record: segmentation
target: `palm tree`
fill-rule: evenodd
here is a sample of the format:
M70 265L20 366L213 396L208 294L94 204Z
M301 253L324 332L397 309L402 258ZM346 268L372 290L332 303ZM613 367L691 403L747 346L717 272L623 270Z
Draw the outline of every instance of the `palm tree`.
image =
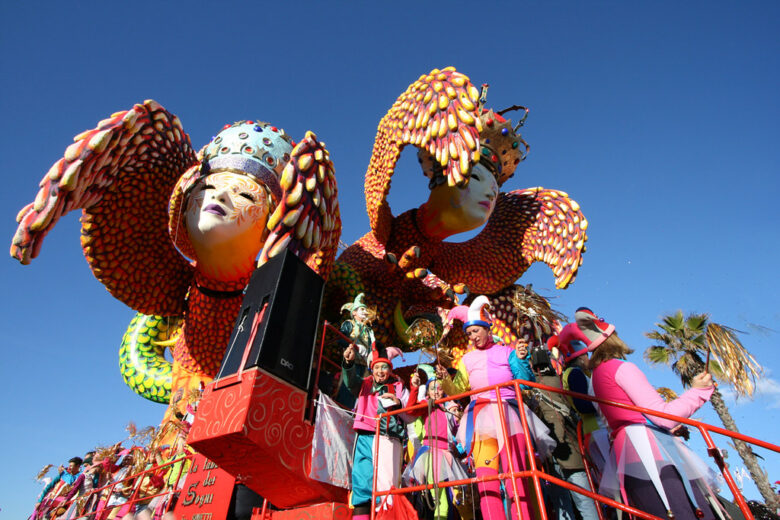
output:
M649 363L671 365L672 370L680 377L684 386L689 387L695 375L705 370L705 365L714 377L732 386L739 396L751 396L755 388L755 383L761 372L760 367L738 339L736 330L710 322L707 314L690 313L686 318L681 310L663 317L661 323L656 323L657 330L645 334L649 339L660 342L646 349L644 357ZM760 467L750 446L743 442L735 439L733 444L767 504L775 508L780 506L765 471ZM725 403L722 395L716 387L710 401L726 429L737 432L738 428Z

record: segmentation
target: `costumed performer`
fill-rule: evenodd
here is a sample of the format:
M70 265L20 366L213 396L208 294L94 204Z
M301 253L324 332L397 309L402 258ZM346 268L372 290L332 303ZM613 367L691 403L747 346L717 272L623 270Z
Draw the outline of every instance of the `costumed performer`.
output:
M371 355L371 349L375 340L375 336L370 325L375 313L370 310L364 302L365 293L359 293L352 302L344 304L341 308L342 312L346 309L350 314L350 318L343 321L340 326L341 333L350 338L358 350L358 356L355 360L356 363L368 366Z
M377 470L376 483L377 491L386 491L399 485L402 450L402 440L405 430L404 418L397 414L381 420L379 439L375 438L377 418L380 414L401 408L409 400L409 393L399 378L393 374L391 358L397 349L385 349L375 343L370 364L371 376L365 378L359 385L355 407L355 416L353 427L356 433L351 480L352 480L352 491L350 495L350 504L354 509L352 520L367 520L370 516L371 501L375 466ZM355 360L358 355L355 345L351 345L344 351L342 366L342 379L348 389L356 388L354 382L357 377ZM375 441L378 445L378 459L374 461L373 455Z
M716 519L715 510L720 511L708 482L710 471L706 464L678 438L669 432L680 423L674 421L608 405L599 405L611 432L613 456L607 461L599 491L609 496L619 491L625 502L653 515L681 520ZM614 326L597 317L589 308L581 307L575 313L577 327L567 330L585 344L591 353L589 365L592 370L592 383L596 397L688 418L708 401L714 389L711 374L703 372L693 378L691 388L672 401L666 403L636 365L625 360L626 355L634 352L618 337Z
M579 448L577 425L580 419L571 399L567 396L556 392L537 388L533 390L536 396L541 417L550 428L558 444L552 452L553 473L570 483L592 492L582 455ZM561 378L557 371L564 359L558 348L558 336L551 336L547 341L547 350L534 349L531 363L537 382L546 386L559 389L563 387L562 378L568 380L572 373L571 367L565 369ZM559 520L571 520L575 519L574 508L578 510L583 520L598 520L597 506L592 499L579 493L556 486L548 486L550 499L544 498L547 505L553 504L557 506ZM587 377L582 374L586 381L586 386L583 393L587 394ZM590 401L578 399L590 405ZM596 413L591 405L591 413ZM581 382L577 377L571 379ZM517 348L524 349L524 345Z
M405 482L434 483L444 481L464 480L470 477L457 457L456 436L460 418L455 410L459 405L455 401L439 404L434 403L446 397L439 379L430 378L425 385L425 393L429 407L412 411L408 415L418 417L423 420L422 446L415 454L414 458L405 471L404 478ZM435 502L434 515L435 520L447 520L450 500L446 488L440 489L434 488L429 491ZM418 405L419 388L422 383L419 375L417 371L410 378L410 398L407 407Z
M513 387L504 387L499 390L504 410L499 410L495 389L472 395L466 414L466 419L461 421L457 438L466 448L467 453L472 451L478 478L496 476L499 471L499 462L505 472L510 470L508 451L511 452L512 470L521 472L526 466L526 449L518 402ZM460 360L455 377L451 379L448 373L441 365L437 365L437 376L442 380L443 388L450 396L475 389L506 383L514 379L534 381L534 376L527 360L518 358L514 349L505 345L495 343L490 331L492 319L485 309L489 302L486 296L477 296L470 306L460 305L449 311L448 318L449 323L454 319L462 320L464 329L475 348L464 355ZM499 480L479 481L480 509L485 520L505 519ZM525 482L521 479L514 479L505 485L509 496L514 503L510 508L512 518L516 520L518 503L523 518L532 518L528 492ZM504 417L510 445L506 447L501 430L501 412ZM533 413L527 413L529 428L532 426ZM548 429L536 418L545 433Z
M48 511L56 507L63 502L64 495L69 491L71 487L81 474L81 467L84 459L78 457L73 457L68 462L67 468L60 466L58 474L46 485L42 491L32 517L33 520L40 518L46 515Z

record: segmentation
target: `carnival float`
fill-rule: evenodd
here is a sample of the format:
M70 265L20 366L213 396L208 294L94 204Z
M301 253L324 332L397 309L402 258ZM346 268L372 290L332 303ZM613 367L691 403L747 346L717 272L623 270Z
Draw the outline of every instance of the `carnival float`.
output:
M557 289L572 284L583 261L588 224L577 202L562 191L537 187L503 191L530 149L520 133L529 111L520 105L501 110L487 106L487 84L480 89L450 66L419 77L397 99L380 121L363 187L370 230L338 256L341 224L336 176L327 148L310 131L297 143L279 127L254 119L227 124L197 152L177 117L152 100L114 114L80 135L44 176L35 200L21 210L10 254L25 265L39 254L45 237L66 213L82 209L81 244L90 269L111 295L135 311L120 347L120 371L125 381L139 396L169 406L149 446L176 445L184 455L167 459L168 476L178 462L178 476L153 487L151 477L161 460L139 467L130 500L161 496L154 518L168 511L183 519L225 518L236 486L245 486L270 503L252 518L349 518L350 423L345 407L338 406L345 384L340 378L343 352L355 347L365 376L378 358L391 364L392 354L377 354L380 344L395 352L421 351L432 363L454 368L472 347L460 326L447 317L450 310L483 294L491 310L492 335L509 346L528 346L559 331L563 321L544 298L516 282L535 261L550 267ZM307 340L296 340L268 366L263 363L255 341L269 330L271 317L304 312L299 299L276 311L274 299L253 302L252 284L274 265L298 265L295 279L322 280L318 289L303 289L313 324ZM424 204L394 216L387 199L400 155L407 144L415 147L429 196ZM95 514L84 505L61 501L36 509L37 518ZM448 242L447 238L484 227L466 242ZM434 369L422 366L420 373L434 380ZM283 348L265 344L263 353ZM102 455L114 461L117 449ZM508 116L512 111L521 115L514 123ZM411 372L398 371L407 382Z

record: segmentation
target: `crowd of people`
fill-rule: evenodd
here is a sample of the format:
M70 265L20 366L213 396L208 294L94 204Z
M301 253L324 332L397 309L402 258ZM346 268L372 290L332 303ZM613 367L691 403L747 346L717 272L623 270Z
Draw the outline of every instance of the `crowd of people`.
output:
M714 388L711 376L704 371L695 378L691 389L667 403L635 364L624 360L632 350L619 338L614 327L586 308L577 309L574 321L549 336L507 347L491 334L492 321L487 297L479 296L468 306L458 306L448 312L444 332L460 321L470 343L466 353L454 367L420 365L405 379L393 373L393 352L372 339L369 352L365 305L360 298L349 306L352 324L341 329L355 340L343 350L341 387L332 393L339 399L347 389L353 398L355 439L350 500L355 520L369 519L374 479L379 492L401 487L429 485L432 489L411 493L411 506L399 495L379 497L374 507L396 509L396 518L404 518L403 511L413 507L415 517L442 520L450 518L473 519L538 518L539 508L528 477L498 478L503 474L531 469L530 453L541 470L582 489L595 492L666 519L729 519L718 499L711 470L677 435L683 431L675 421L562 395L546 387L557 388L688 418L707 401ZM548 518L593 520L614 514L588 496L554 485L543 485L543 496ZM382 413L400 411L381 420L376 440L376 423ZM530 388L521 381L541 383L545 388ZM578 436L578 423L582 429L583 451ZM468 398L447 399L465 393ZM592 479L585 471L589 461Z
M479 295L469 306L456 306L445 315L443 335L461 323L470 345L455 366L445 367L440 363L420 364L403 379L394 372L393 360L400 350L381 346L369 328L372 315L360 296L344 308L351 314L340 329L351 341L341 341L341 372L337 387L330 392L341 405L352 410L355 439L352 455L350 502L355 520L368 520L373 507L393 511L392 518L413 518L481 520L538 518L541 505L535 500L530 477L507 478L507 473L528 471L533 463L545 472L582 489L595 492L663 518L728 520L716 496L708 466L688 449L679 436L679 423L550 391L555 388L688 418L707 401L714 388L711 376L703 372L694 378L692 387L673 401L665 402L636 365L624 360L631 350L619 337L614 327L586 308L577 309L573 322L544 337L505 346L491 334L492 320L488 298ZM72 458L44 488L32 518L55 520L85 516L95 520L125 519L168 520L188 469L187 418L180 418L175 435L167 435L170 444L126 447L119 444ZM548 518L592 520L611 518L612 512L584 494L546 483L542 492ZM431 487L410 494L378 497L372 507L374 481L379 492L394 488L427 485ZM523 382L537 382L545 387L531 387Z
M189 466L192 450L185 441L190 422L185 418L171 420L154 433L147 445L133 444L127 448L121 443L87 452L83 457L72 457L66 467L60 465L54 477L49 479L40 495L31 520L68 520L81 517L96 520L173 520L173 508L184 483Z

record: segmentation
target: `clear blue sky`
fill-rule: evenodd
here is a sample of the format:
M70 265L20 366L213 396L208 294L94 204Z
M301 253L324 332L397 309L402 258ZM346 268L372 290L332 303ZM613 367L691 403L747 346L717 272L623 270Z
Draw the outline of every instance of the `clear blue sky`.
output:
M326 141L336 168L344 226L343 240L350 244L368 230L362 184L378 120L408 84L434 67L455 66L477 83L490 83L489 105L499 108L517 103L531 108L524 133L532 152L503 190L537 186L562 189L578 201L590 223L588 251L576 283L566 291L555 291L552 274L545 266L535 266L523 277L566 314L585 304L612 322L637 352L632 359L642 366L641 353L650 343L643 337L663 313L677 310L710 312L713 319L747 332L742 339L767 370L761 395L732 409L743 432L778 442L780 362L777 355L780 326L780 285L777 281L780 110L778 106L780 5L776 2L316 2L318 3L155 2L3 2L0 6L0 143L4 173L0 201L0 232L9 247L18 210L35 196L38 181L76 135L114 112L151 97L179 116L197 149L225 123L247 118L270 121L298 139L310 128ZM41 486L33 480L39 468L122 438L128 420L141 426L158 423L165 407L138 399L123 383L117 367L119 341L134 312L113 299L92 276L80 251L77 214L63 219L45 240L40 257L27 267L7 258L0 266L4 331L0 442L5 469L0 476L0 518L25 518ZM391 201L396 214L425 200L428 186L408 152L394 179ZM647 371L653 384L681 388L669 370L655 367ZM780 479L780 457L763 453L772 481ZM708 404L697 416L719 425ZM734 452L728 460L736 468L742 464Z

